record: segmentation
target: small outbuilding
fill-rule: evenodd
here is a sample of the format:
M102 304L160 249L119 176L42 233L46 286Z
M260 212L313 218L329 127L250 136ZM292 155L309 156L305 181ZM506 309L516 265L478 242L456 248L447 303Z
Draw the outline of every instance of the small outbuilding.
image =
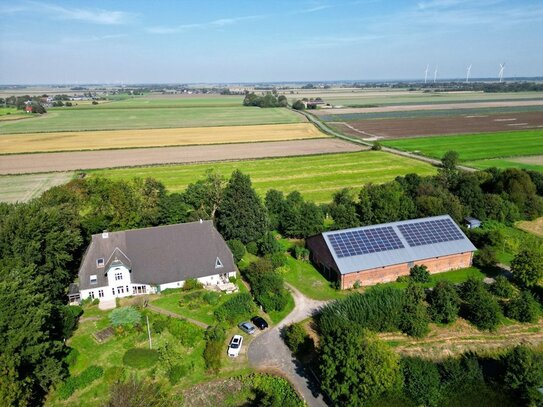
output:
M475 218L471 217L465 217L464 219L466 228L471 229L477 228L481 226L482 222L479 220Z
M339 280L341 289L351 288L355 285L369 285L394 281L400 276L408 275L413 265L425 265L432 274L471 266L475 247L449 215L388 223L329 232L322 233L306 239L306 243L311 253L311 260L327 278Z

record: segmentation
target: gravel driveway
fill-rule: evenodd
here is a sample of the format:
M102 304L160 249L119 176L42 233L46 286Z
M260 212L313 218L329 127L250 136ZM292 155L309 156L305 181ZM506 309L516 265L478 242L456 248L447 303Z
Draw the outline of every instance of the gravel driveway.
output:
M313 378L296 359L285 344L280 335L280 330L287 325L304 320L315 313L315 312L327 302L313 300L306 297L293 287L289 285L288 286L295 300L295 308L287 317L276 326L255 338L250 345L248 351L249 364L254 368L277 370L281 372L294 386L303 397L309 406L326 406L321 394L315 389L315 382Z

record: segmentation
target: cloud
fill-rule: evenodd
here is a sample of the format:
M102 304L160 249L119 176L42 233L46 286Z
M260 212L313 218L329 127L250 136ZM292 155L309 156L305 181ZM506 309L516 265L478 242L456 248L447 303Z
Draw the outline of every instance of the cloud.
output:
M159 26L147 27L145 30L150 33L155 34L170 34L183 32L195 29L199 29L218 28L236 24L245 21L257 20L265 18L267 16L259 15L254 15L250 16L246 16L230 18L224 18L218 19L211 21L202 23L198 23L186 24L175 26Z
M312 13L320 11L334 7L331 5L317 5L315 6L309 7L304 9L296 10L290 13L291 14L305 14Z
M31 11L46 14L56 19L80 21L88 23L104 25L116 25L125 24L133 20L135 14L126 12L100 9L89 9L62 7L54 4L32 1L28 1L25 3L31 6L25 11Z
M106 34L108 35L97 36L83 37L73 36L62 38L61 41L63 43L81 43L101 41L115 39L128 37L128 34Z

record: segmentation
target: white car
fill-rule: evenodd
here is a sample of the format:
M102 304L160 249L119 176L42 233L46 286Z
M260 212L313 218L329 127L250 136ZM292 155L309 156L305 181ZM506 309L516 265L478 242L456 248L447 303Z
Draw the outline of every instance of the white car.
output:
M242 345L243 341L243 337L240 335L234 335L231 340L229 344L228 351L228 356L231 357L236 357L239 355Z

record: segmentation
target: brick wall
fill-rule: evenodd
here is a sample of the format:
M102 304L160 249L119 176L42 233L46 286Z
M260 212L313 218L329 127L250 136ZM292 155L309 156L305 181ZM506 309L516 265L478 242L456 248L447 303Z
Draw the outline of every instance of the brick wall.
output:
M346 274L341 277L341 289L351 288L357 280L363 285L375 285L373 284L395 281L399 276L408 275L410 268L407 263L388 266L381 268L377 268ZM472 252L427 259L415 262L414 265L425 265L431 274L463 268L470 267L472 262Z

